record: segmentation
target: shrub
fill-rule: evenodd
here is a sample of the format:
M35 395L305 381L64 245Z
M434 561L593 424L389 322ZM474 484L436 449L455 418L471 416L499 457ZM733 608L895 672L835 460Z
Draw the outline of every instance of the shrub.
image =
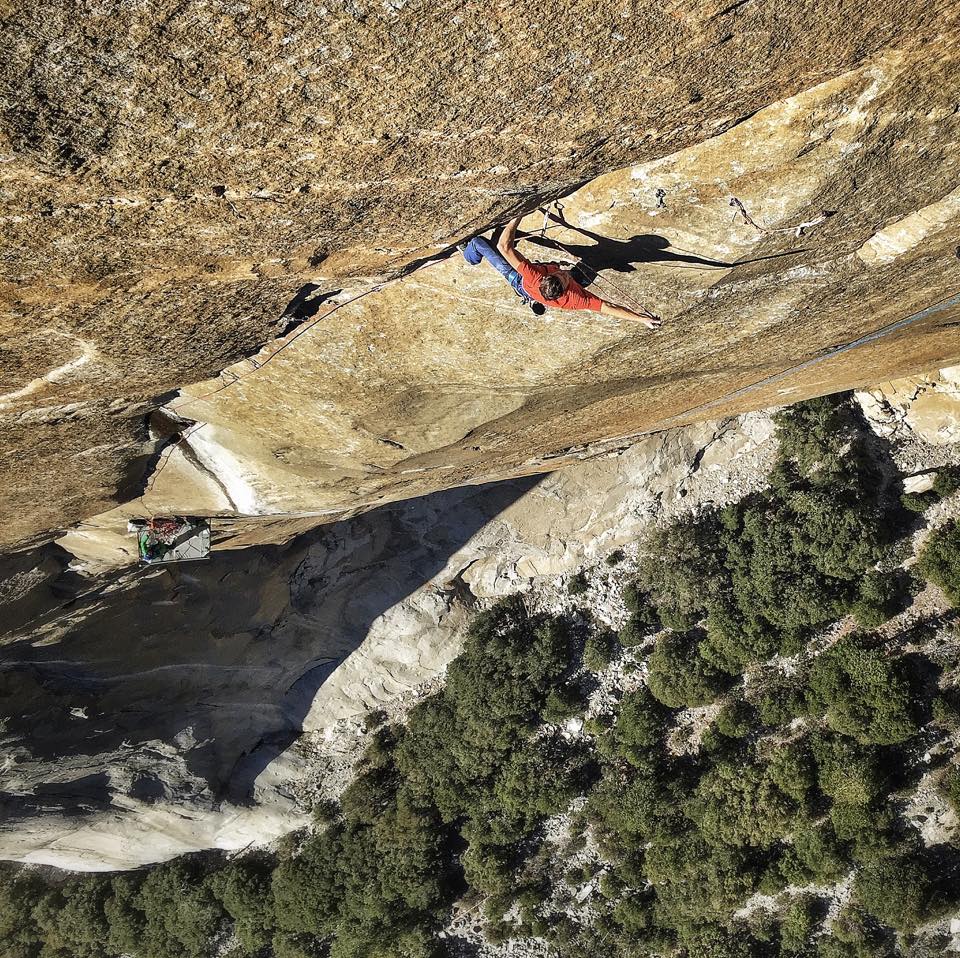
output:
M205 958L209 953L209 943L215 937L224 918L224 911L209 889L199 879L185 862L177 861L172 863L161 865L149 871L138 891L136 906L144 917L142 936L136 953L144 958L167 958L171 955L185 956L185 958Z
M368 733L381 726L387 721L388 716L385 710L381 709L375 709L365 715L363 725L363 732Z
M647 638L657 630L650 627L641 618L631 615L617 635L618 641L623 648L632 648L640 645L645 642Z
M719 601L712 604L706 621L707 639L702 645L701 654L714 666L733 675L739 675L752 662L765 660L775 654L780 644L777 632L761 620L755 618L750 620L730 601Z
M765 951L742 929L716 924L709 925L697 923L688 930L684 929L685 933L682 938L686 951L687 958L758 958Z
M700 656L696 639L691 634L668 633L661 636L649 661L648 681L651 692L662 703L672 708L703 705L713 701L726 684L721 674Z
M829 820L816 824L806 822L793 833L792 853L795 861L802 869L802 875L788 875L789 880L796 884L804 884L811 881L820 884L826 884L839 880L849 869L849 862L843 846L837 837L831 822Z
M924 576L942 588L950 601L955 605L960 604L960 525L955 521L950 521L931 535L919 556L917 565Z
M947 772L943 780L942 787L945 797L958 816L960 816L960 767L956 766L952 766Z
M916 734L918 727L911 713L911 698L909 686L895 671L888 657L863 635L853 634L844 637L816 659L809 678L811 706L825 713L826 721L833 729L864 743L888 744L902 742Z
M72 958L105 958L103 944L108 936L108 925L103 908L110 884L100 878L81 877L59 888L49 887L39 893L33 906L32 917L36 927L38 941L43 943L41 958L52 955L68 955Z
M553 724L561 724L574 716L582 713L586 706L586 698L583 690L579 685L569 682L559 687L551 690L546 698L542 714L544 721Z
M854 896L861 905L881 922L903 931L910 931L923 921L927 909L932 883L924 867L914 857L898 856L870 861L858 870L854 883Z
M814 764L806 741L795 741L780 747L768 763L768 772L771 779L784 794L801 804L806 800L809 790L814 786L816 779Z
M960 490L960 466L954 465L947 465L939 468L934 479L932 489L939 497L944 498L952 495Z
M540 738L524 743L498 772L493 792L498 815L513 820L520 837L531 831L540 819L561 811L573 798L587 790L591 773L589 758L581 746L568 743L559 734L548 738Z
M226 865L215 873L209 881L210 887L234 923L234 934L247 953L254 954L262 949L271 941L274 927L274 904L271 886L271 871L268 865L249 860L239 860Z
M899 953L877 922L856 906L848 905L830 923L830 935L820 938L818 942L818 954L826 958L892 958Z
M900 502L903 508L910 512L921 514L925 512L929 507L938 501L938 495L930 490L918 493L905 493L900 498Z
M624 759L635 767L651 767L656 764L671 714L652 694L645 685L623 695L620 702L615 724L603 735L601 749L607 757Z
M894 573L886 573L871 569L861 582L860 595L852 610L854 616L861 627L871 629L878 627L898 612L903 599L903 592L898 575Z
M648 878L656 889L657 899L654 908L655 919L660 926L673 927L691 923L728 921L730 914L750 896L756 887L757 875L746 852L736 847L711 845L695 836L683 836L672 840L655 843L647 852L645 870Z
M800 953L813 933L818 923L817 914L818 903L815 897L808 895L802 895L791 900L788 906L783 913L780 924L780 936L782 949L788 954Z
M843 803L837 802L830 808L830 819L836 835L841 841L853 843L853 857L859 862L875 861L893 854L898 844L894 830L895 818L889 808L885 806Z
M614 661L620 649L620 646L614 633L608 629L601 627L596 627L591 630L584 647L583 659L585 667L592 672L602 671Z
M932 707L932 720L945 729L954 730L960 729L960 688L954 687L948 687L940 690L934 699Z
M632 621L637 629L646 629L649 634L658 631L661 627L660 619L650 595L639 588L636 583L629 583L623 588L622 598Z
M732 761L719 763L703 775L685 809L686 814L697 824L703 837L713 844L768 847L775 843L786 830L795 813L796 806L777 786L765 768L759 765Z
M735 739L743 738L749 734L753 728L757 718L755 709L743 698L738 695L731 698L726 702L717 714L715 724L718 732L728 738Z
M589 583L586 576L583 572L577 572L571 576L567 583L567 591L570 596L579 596L585 594L589 589Z
M867 805L882 791L885 780L878 757L874 750L865 748L848 739L835 736L815 736L812 741L812 749L817 767L817 779L822 792L842 804Z
M637 587L649 594L664 626L682 631L690 629L703 617L711 600L719 599L727 586L720 540L719 514L714 510L707 510L695 516L684 517L650 532L645 543L638 567Z
M776 667L763 667L756 670L750 692L751 697L760 721L766 726L775 727L788 725L796 718L805 716L808 712L804 685L800 676L788 673Z
M780 411L775 417L780 457L794 463L803 476L819 475L828 483L835 472L842 470L845 449L856 439L857 426L849 394L819 397L797 403Z
M629 875L624 868L624 859L633 854L642 854L646 843L653 840L672 840L688 826L681 812L683 797L682 789L676 781L651 769L632 770L628 775L608 768L602 780L589 797L586 808L587 817L598 827L598 832L611 839L609 854L620 863L619 874L630 885L642 884L642 876Z
M626 556L623 549L618 548L607 555L604 561L607 566L614 567L623 562Z
M276 924L280 931L295 934L308 934L324 937L332 933L342 905L347 877L344 873L339 830L329 829L307 841L297 856L282 861L273 872L271 882Z

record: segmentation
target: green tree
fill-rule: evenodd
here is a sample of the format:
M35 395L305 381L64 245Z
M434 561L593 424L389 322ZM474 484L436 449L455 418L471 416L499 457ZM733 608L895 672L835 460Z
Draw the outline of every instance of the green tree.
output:
M719 672L700 656L696 638L692 634L666 633L659 638L655 649L648 662L648 682L650 690L659 701L671 708L703 705L713 701L724 688L727 683Z
M924 867L916 858L909 856L897 856L877 859L866 864L857 872L854 884L854 894L858 902L881 922L903 931L910 931L923 921L927 913L932 883Z
M704 839L712 843L739 846L770 847L787 831L796 811L796 805L776 784L766 768L757 764L731 761L719 763L704 774L686 808L686 814L697 824Z
M888 744L903 742L917 733L918 726L912 714L912 704L909 684L898 674L895 663L868 637L861 634L850 634L842 638L815 660L809 679L810 705L824 714L830 727L863 743Z
M952 520L932 533L920 554L917 563L920 570L925 577L940 587L954 605L960 604L960 524Z
M250 954L255 954L268 944L273 938L275 906L271 884L272 873L269 863L251 859L242 859L229 863L214 873L209 880L210 888L234 923L234 933L244 950Z

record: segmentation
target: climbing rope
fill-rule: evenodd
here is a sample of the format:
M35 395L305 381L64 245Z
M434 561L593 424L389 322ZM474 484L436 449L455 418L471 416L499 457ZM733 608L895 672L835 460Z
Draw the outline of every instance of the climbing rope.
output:
M799 238L804 235L806 230L825 221L829 216L833 215L833 211L823 211L819 216L812 220L804 222L793 227L779 228L769 228L762 226L749 214L741 200L735 196L731 196L728 204L734 209L732 222L736 223L738 215L742 217L745 224L753 227L761 233L769 235L790 233Z
M328 309L309 322L300 324L286 336L274 342L274 347L270 353L262 358L249 357L246 361L252 368L240 374L230 369L224 370L220 375L230 374L233 378L207 393L191 397L164 407L173 411L184 406L207 399L230 387L264 366L295 341L315 326L338 310L384 288L387 283L381 283L339 303L334 304Z

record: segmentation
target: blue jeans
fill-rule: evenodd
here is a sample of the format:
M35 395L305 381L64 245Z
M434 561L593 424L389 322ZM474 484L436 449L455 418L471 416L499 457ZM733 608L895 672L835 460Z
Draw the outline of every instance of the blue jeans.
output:
M464 258L472 265L477 265L484 259L505 278L515 291L524 301L529 302L530 298L523 289L521 277L517 270L513 268L496 248L484 237L478 236L470 240L463 252Z

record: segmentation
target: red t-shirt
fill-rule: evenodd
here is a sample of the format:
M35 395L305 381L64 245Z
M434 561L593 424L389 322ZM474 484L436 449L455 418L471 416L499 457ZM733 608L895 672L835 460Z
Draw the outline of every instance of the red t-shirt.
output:
M540 279L547 275L561 272L563 268L554 264L546 263L531 263L522 259L520 265L517 269L521 277L524 290L530 298L547 306L570 310L590 310L601 312L602 300L584 289L581 285L571 278L568 287L557 300L545 300L540 293L539 286Z

